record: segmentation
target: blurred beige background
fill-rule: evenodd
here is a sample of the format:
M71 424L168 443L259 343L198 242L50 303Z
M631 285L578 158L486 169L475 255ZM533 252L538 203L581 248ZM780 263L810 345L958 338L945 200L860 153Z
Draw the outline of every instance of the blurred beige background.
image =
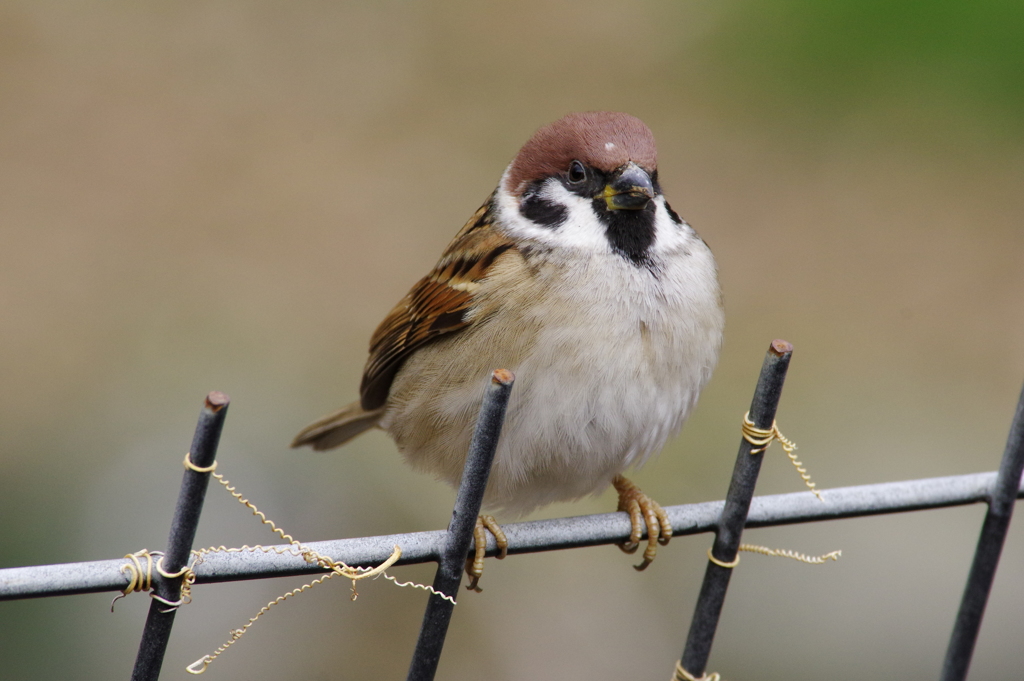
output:
M290 533L307 540L444 528L454 494L445 486L406 470L387 437L375 433L327 456L286 449L299 427L354 398L370 332L486 196L530 132L572 110L615 109L641 116L658 137L664 191L717 253L727 305L727 339L719 369L691 423L635 480L664 505L722 499L760 361L772 338L787 338L796 349L778 420L821 487L994 470L1024 376L1024 8L1009 3L757 2L516 3L424 2L75 2L2 0L0 18L0 567L101 559L164 545L185 451L204 395L215 388L233 397L219 455L221 471ZM841 563L818 567L748 555L734 576L710 666L729 679L936 679L983 512L976 507L749 532L747 540L816 554L843 548ZM489 561L484 594L461 596L439 672L443 679L663 679L682 650L710 536L677 538L642 575L613 547ZM210 668L207 678L404 678L425 600L423 593L374 581L351 603L346 585L333 582L276 609ZM149 599L136 594L108 613L109 594L0 604L2 678L128 678ZM162 678L186 678L183 666L211 651L268 600L302 583L296 579L201 587L177 619ZM1024 522L1018 519L1009 538L972 668L974 681L1019 675L1024 605ZM270 535L219 489L211 489L197 540L201 545L273 542ZM758 491L773 494L802 489L780 450L772 449ZM610 511L615 499L605 496L544 510L546 516ZM399 578L431 581L431 566L395 570Z

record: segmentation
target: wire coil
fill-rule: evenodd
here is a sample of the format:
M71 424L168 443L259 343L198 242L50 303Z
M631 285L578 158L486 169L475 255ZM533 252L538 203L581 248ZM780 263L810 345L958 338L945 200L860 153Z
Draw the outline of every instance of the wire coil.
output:
M280 528L224 478L221 474L216 473L217 461L206 467L198 467L191 461L190 453L186 453L183 462L185 468L194 472L210 474L240 503L289 545L268 547L260 545L229 548L223 545L192 550L190 562L174 573L166 572L162 563L165 553L143 549L125 556L128 562L121 567L121 572L127 575L128 582L122 593L111 602L111 612L117 600L135 592L148 591L150 597L166 605L165 613L191 602L191 589L196 580L195 568L210 554L256 551L301 557L308 562L329 572L265 604L242 628L231 630L230 639L216 649L214 653L206 655L185 668L189 673L195 675L203 673L214 660L244 635L249 628L272 607L325 581L339 575L352 581L352 600L357 599L356 581L381 576L401 587L408 586L428 591L455 604L455 598L437 591L433 587L413 582L400 582L385 571L398 561L402 554L400 546L395 545L392 554L377 567L353 567L324 555L305 545ZM165 579L182 578L179 600L170 601L153 592L153 568Z
M741 429L743 438L753 446L749 454L754 455L766 451L774 441L778 441L808 488L821 502L825 501L820 491L816 489L816 485L812 480L802 462L798 460L794 452L797 447L795 443L784 436L774 420L771 429L760 429L752 422L749 411L743 417Z

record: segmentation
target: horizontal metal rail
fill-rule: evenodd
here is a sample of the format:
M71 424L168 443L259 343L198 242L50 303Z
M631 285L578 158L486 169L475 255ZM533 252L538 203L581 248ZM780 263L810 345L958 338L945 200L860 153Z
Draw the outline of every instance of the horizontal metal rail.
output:
M827 503L822 503L809 492L754 497L746 528L756 528L956 506L989 502L996 480L996 471L964 475L822 490ZM7 600L123 590L128 580L120 570L126 559L96 561L0 569L0 600ZM508 539L508 553L516 554L620 543L630 535L630 522L626 513L610 513L501 525ZM437 561L445 542L446 530L311 542L306 545L323 554L354 567L377 566L390 556L397 544L403 550L398 565ZM198 584L317 573L323 570L295 555L257 552L210 554L195 569ZM666 507L675 536L714 532L723 509L722 501ZM497 552L493 537L488 535L488 556ZM1018 498L1024 497L1024 488L1018 487ZM287 544L275 548L287 552Z

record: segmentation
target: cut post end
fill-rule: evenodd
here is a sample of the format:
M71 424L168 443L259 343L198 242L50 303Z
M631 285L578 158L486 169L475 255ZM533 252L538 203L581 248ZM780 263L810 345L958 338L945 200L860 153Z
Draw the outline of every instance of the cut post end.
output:
M227 394L217 391L212 391L206 396L205 403L208 408L215 412L220 410L227 406L230 402L230 398Z
M506 369L496 369L492 374L492 382L497 384L506 385L504 386L510 385L514 382L515 376L512 372Z

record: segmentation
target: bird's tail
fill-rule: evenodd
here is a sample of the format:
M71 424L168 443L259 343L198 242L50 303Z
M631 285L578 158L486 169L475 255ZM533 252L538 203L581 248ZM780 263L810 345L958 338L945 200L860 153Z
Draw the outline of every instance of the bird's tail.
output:
M371 411L365 411L358 400L337 411L323 417L305 428L296 436L291 444L293 448L309 445L315 450L326 450L341 445L365 431L376 426L384 412L384 407Z

